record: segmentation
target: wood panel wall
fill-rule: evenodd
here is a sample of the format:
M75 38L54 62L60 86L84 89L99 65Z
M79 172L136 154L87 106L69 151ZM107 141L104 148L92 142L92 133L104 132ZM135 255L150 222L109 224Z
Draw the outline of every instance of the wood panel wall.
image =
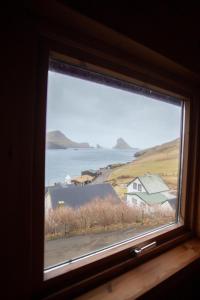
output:
M37 259L32 257L31 248L31 213L33 200L31 188L32 174L32 152L34 140L34 127L33 118L37 100L36 90L37 82L38 54L39 36L34 29L33 19L31 13L26 11L19 3L18 6L9 8L3 18L3 34L1 37L1 49L3 53L1 57L2 96L1 101L1 119L2 123L1 130L4 133L1 139L2 161L3 163L2 176L1 218L1 240L2 278L0 295L2 299L30 299L32 286L31 275L31 260L33 259L37 265Z

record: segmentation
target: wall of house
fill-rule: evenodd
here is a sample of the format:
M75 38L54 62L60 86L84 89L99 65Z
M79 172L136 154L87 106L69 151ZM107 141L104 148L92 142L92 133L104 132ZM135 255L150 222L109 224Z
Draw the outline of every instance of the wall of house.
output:
M52 208L51 197L48 191L45 196L45 215L47 216L49 212L50 209Z
M152 208L144 202L141 198L136 195L127 195L126 202L128 206L133 207L134 207L144 210L144 212L149 213L152 211Z
M146 191L138 178L137 178L127 186L127 193L139 192L146 192ZM138 190L138 185L140 184L142 189L141 190L141 191ZM137 185L136 188L134 188L134 183L138 184Z
M144 212L149 213L153 213L155 208L157 210L158 210L165 216L172 216L173 212L174 214L175 212L171 205L170 205L168 201L165 201L163 204L159 204L155 206L150 206L144 202L141 198L136 195L129 195L127 194L126 202L128 206L133 207L139 208L144 210Z

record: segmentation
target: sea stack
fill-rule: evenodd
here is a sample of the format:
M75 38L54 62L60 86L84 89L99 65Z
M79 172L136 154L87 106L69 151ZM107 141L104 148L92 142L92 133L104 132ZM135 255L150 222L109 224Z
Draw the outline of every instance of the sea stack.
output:
M115 149L132 149L132 147L122 138L118 138L116 142L116 145L112 148Z

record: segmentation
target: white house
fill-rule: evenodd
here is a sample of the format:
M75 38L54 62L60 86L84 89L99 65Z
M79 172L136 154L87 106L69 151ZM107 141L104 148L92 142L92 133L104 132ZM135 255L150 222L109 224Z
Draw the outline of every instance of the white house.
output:
M71 184L71 179L70 175L66 175L65 180L64 179L65 184Z
M171 193L169 188L160 176L155 174L145 174L147 175L137 177L133 180L127 185L126 201L129 206L134 206L142 208L147 212L151 212L154 210L155 206L160 208L163 213L167 213L174 212L176 207L176 196Z

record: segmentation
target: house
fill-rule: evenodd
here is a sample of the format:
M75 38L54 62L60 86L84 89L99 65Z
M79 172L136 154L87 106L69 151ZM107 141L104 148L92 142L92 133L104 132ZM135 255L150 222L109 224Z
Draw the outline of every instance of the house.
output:
M116 193L110 184L106 183L101 184L97 184L81 186L79 184L78 186L74 185L63 187L65 186L57 186L49 187L47 192L45 196L45 213L48 214L49 210L54 209L60 206L68 206L74 208L78 208L83 205L95 199L103 199L106 197L112 197L114 202L119 203L120 200Z
M80 176L74 177L71 181L71 183L74 183L76 185L84 185L90 183L94 180L95 177L88 175L82 175Z
M164 215L166 215L164 214L168 215L168 213L175 212L177 207L177 201L176 201L177 199L175 198L171 198L173 199L169 199L162 203L161 205L161 209Z
M126 201L129 206L134 206L141 207L147 212L152 212L155 206L160 207L163 213L174 212L176 207L176 196L171 192L169 188L160 176L155 174L145 174L147 175L137 177L133 180L127 185L127 191L126 195L127 195Z
M66 175L65 180L64 179L65 184L71 184L71 176L70 175Z

